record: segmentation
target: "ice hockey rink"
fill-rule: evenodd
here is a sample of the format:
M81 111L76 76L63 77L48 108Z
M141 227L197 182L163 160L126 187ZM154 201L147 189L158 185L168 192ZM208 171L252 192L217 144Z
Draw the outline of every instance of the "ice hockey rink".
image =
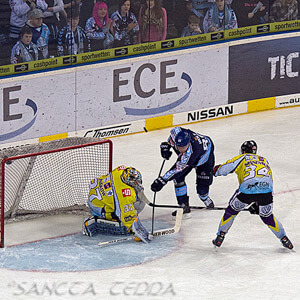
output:
M215 145L216 163L222 163L238 154L240 146L245 140L254 139L258 145L258 153L268 159L273 170L274 180L274 214L283 225L288 236L294 244L294 251L283 248L279 241L258 216L252 215L245 211L238 215L221 248L216 251L211 242L215 236L223 211L217 210L193 210L191 219L183 220L180 233L156 238L148 245L131 241L102 248L97 246L97 242L106 238L99 236L91 238L80 235L82 216L59 216L7 225L6 243L9 247L0 250L0 299L171 299L299 299L300 287L300 236L298 231L300 226L300 181L299 177L300 163L299 157L300 141L300 107L293 107L244 115L183 126L212 138ZM113 167L123 164L134 167L141 171L147 197L153 202L153 194L150 189L151 183L158 175L162 162L159 147L160 143L168 138L170 128L161 130L121 137L113 138L114 148ZM236 175L232 173L226 177L215 178L210 194L216 205L226 207L228 200L238 186ZM173 226L174 222L171 217L172 208L155 208L155 229L168 228ZM169 182L156 196L156 204L176 204L173 182ZM187 178L188 190L191 205L202 205L195 191L195 175L192 171ZM150 232L152 208L147 206L139 217ZM167 170L175 160L175 154L165 164L163 172Z

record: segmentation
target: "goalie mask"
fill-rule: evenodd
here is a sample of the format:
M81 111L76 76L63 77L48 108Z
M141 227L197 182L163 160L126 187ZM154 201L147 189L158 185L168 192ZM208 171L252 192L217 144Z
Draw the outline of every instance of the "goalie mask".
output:
M245 153L249 153L256 154L257 152L257 145L255 141L253 140L249 140L251 141L246 141L241 145L241 149L240 150L241 154Z
M121 176L122 181L126 184L132 187L136 187L137 185L141 185L142 183L142 176L140 172L134 168L130 167L127 167L123 172Z

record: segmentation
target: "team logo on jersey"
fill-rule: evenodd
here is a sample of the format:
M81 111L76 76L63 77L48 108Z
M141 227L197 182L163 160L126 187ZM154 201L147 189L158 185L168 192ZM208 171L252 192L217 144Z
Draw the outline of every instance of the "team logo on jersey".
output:
M103 183L107 182L107 180L108 182L110 178L108 177L107 177L103 179Z
M111 186L110 182L106 182L108 183L104 184L104 188L107 189L109 189Z
M107 196L111 197L112 195L113 197L113 193L112 190L108 190L107 192Z
M273 205L272 203L264 206L260 206L259 209L259 215L263 217L267 217L271 215L273 210Z
M125 222L128 222L136 218L133 216L128 216L124 218Z
M127 189L122 189L122 193L123 197L127 197L131 196L131 191L128 187Z

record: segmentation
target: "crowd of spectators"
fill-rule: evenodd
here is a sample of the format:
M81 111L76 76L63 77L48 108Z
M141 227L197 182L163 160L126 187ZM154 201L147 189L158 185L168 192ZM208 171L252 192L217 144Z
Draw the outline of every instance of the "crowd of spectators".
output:
M47 58L81 53L163 40L170 38L183 37L253 25L298 19L298 0L293 0L10 0L0 2L0 65L12 64Z

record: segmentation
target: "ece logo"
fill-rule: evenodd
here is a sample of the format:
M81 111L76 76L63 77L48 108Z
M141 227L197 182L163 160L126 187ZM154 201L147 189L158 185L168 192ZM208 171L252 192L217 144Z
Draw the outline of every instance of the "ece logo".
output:
M160 62L159 71L153 63L145 63L138 67L134 74L131 74L131 67L127 67L119 69L115 69L113 72L113 102L118 102L131 100L132 96L129 92L126 94L121 95L121 88L126 88L130 83L133 88L135 93L139 98L145 99L152 96L159 91L160 96L176 92L180 91L177 85L170 86L168 79L175 77L175 72L171 72L166 69L170 66L173 66L177 64L177 59L166 61ZM173 102L169 104L151 108L137 108L123 107L127 115L152 115L166 112L182 104L190 95L192 87L192 80L190 76L184 72L181 74L181 79L188 83L188 88L184 95L180 97ZM153 83L150 79L146 80L143 77L144 72L149 74L156 78L159 77L159 88L152 87ZM148 85L148 89L144 87ZM131 77L133 80L130 82Z
M12 98L11 93L16 92L21 90L21 86L15 86L11 87L3 88L3 115L2 117L3 121L2 128L12 127L12 121L22 119L23 117L22 113L18 113L12 114L11 111L16 110L16 106L19 102L19 98ZM30 128L35 122L37 115L37 106L35 102L30 99L26 99L25 106L32 110L33 114L31 120L21 127L7 133L0 133L0 141L8 140L22 134ZM6 122L9 122L9 126L3 126L7 124Z

